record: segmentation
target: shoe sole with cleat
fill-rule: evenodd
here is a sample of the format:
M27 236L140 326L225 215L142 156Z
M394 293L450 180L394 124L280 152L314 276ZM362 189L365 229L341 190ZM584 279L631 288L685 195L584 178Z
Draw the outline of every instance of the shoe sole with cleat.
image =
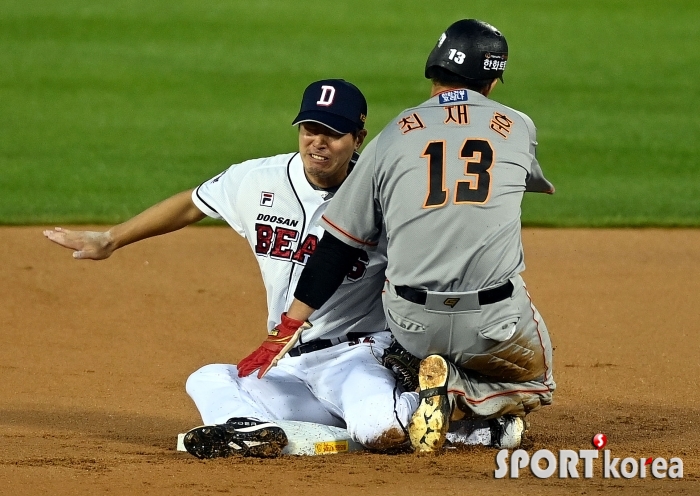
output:
M451 411L447 390L447 385L449 370L446 360L438 355L431 355L421 361L419 372L420 403L409 424L409 437L416 452L421 453L435 452L441 449L445 441L448 428Z
M281 428L271 423L261 423L252 427L235 428L231 425L223 424L195 427L185 434L183 443L187 452L200 459L207 459L232 456L240 456L270 458L279 456L288 442L287 436Z

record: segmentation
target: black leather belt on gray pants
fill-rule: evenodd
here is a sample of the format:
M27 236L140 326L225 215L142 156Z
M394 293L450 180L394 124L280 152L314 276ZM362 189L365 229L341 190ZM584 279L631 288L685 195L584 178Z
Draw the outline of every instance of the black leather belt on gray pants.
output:
M514 286L509 279L506 283L498 287L478 292L478 300L480 305L486 305L496 303L512 296ZM425 305L427 297L426 290L416 289L406 286L395 286L396 294L402 298L417 304Z
M316 339L304 344L299 345L292 349L287 353L292 357L296 357L306 353L322 350L338 344L352 342L371 335L371 333L352 332L338 338L328 339Z

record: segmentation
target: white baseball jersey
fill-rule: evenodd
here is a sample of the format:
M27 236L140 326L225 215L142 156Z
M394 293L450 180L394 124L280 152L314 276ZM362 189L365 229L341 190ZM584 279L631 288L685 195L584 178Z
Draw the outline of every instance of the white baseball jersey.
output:
M195 189L192 198L196 206L208 216L226 221L235 231L248 240L259 264L267 294L268 318L268 331L279 322L280 315L287 310L293 299L294 291L303 268L324 232L319 222L330 200L330 195L325 191L314 189L305 177L302 160L297 152L251 160L233 166ZM386 262L385 249L360 257L333 297L312 315L313 327L304 333L304 342L321 337L326 339L341 336L349 332L378 332L387 328L380 297L385 277L384 273Z
M389 433L401 432L417 406L417 393L400 391L392 372L376 359L390 343L391 335L387 328L381 298L386 262L385 249L369 255L361 256L332 298L311 316L313 327L303 334L302 341L340 337L349 332L372 333L371 337L341 342L333 346L297 356L286 356L260 380L255 374L239 378L235 364L209 364L197 370L187 380L187 391L196 404L205 424L222 423L233 417L249 417L272 421L289 420L318 423L346 428L354 440L366 446L383 447L394 438ZM248 241L259 263L267 293L268 315L268 330L277 324L281 314L291 303L300 273L324 232L318 223L331 197L327 192L314 189L306 179L298 152L242 162L199 186L193 193L193 201L206 215L223 219Z

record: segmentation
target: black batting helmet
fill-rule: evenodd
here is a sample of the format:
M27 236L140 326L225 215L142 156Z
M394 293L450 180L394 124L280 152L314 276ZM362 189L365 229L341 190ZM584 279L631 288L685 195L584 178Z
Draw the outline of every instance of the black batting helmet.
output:
M431 79L431 68L440 67L465 79L482 81L497 78L502 79L508 56L508 47L505 37L493 26L485 22L474 19L465 19L456 22L449 26L441 36L427 59L425 70L425 77Z

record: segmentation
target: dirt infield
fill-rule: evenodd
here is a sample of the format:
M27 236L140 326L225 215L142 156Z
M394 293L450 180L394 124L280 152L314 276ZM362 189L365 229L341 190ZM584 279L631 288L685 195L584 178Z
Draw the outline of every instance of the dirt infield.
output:
M605 432L613 457L681 457L684 463L684 479L603 479L600 459L593 479L537 479L524 469L519 479L494 479L495 450L477 449L434 456L358 454L282 458L273 460L225 459L202 461L175 451L176 434L200 423L197 411L183 389L187 375L206 363L234 363L259 344L265 330L265 297L257 266L245 242L228 228L192 228L127 247L104 262L74 261L69 252L43 238L40 227L0 228L1 284L0 327L0 494L35 495L129 495L230 494L251 495L324 494L402 496L458 492L468 494L700 494L700 396L697 385L700 374L700 230L524 230L528 287L552 334L557 389L554 405L532 415L532 449L590 449L593 434Z

